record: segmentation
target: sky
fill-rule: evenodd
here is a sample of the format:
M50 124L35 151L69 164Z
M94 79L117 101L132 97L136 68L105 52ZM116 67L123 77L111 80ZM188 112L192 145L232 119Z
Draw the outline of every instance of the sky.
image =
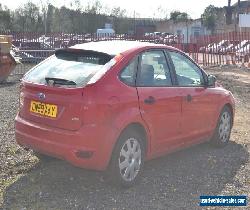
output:
M110 8L120 6L128 11L128 15L133 16L135 12L136 17L142 17L161 18L165 17L166 12L169 15L172 10L178 10L182 12L186 12L194 19L200 17L206 7L211 4L220 7L226 6L228 4L228 0L99 0L103 6L106 6ZM36 4L38 5L42 2L50 2L55 6L59 6L59 7L64 5L69 6L71 2L74 2L74 0L29 0ZM5 5L11 9L15 9L23 4L28 1L28 0L10 0L8 1L4 0L0 0L1 5ZM95 0L79 0L83 6L90 2ZM232 0L232 5L238 1L236 0ZM158 8L162 8L159 11Z

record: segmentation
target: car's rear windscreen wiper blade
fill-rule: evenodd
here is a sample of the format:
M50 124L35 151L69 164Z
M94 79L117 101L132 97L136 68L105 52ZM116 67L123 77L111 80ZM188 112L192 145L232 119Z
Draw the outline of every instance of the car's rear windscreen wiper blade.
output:
M77 84L73 81L65 79L57 78L49 77L45 77L45 80L47 84L51 86L60 85L75 85Z

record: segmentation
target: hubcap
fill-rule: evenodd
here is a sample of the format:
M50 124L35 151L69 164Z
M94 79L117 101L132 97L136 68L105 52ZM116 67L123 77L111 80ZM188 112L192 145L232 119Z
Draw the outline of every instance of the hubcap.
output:
M141 148L139 142L134 138L129 138L124 144L122 147L121 152L120 150L119 165L120 173L122 177L125 181L133 181L139 172L141 164Z
M231 127L231 118L230 114L226 111L227 112L224 112L221 116L219 128L219 137L222 142L226 142L229 139Z

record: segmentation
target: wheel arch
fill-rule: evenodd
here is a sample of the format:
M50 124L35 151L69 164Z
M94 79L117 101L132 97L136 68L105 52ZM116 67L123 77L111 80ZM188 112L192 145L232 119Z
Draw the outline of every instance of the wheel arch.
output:
M113 145L112 151L108 162L108 166L109 166L112 159L113 153L115 149L117 144L118 144L119 140L123 134L127 133L125 132L133 131L138 132L138 134L142 135L142 140L144 145L145 151L145 153L146 157L150 146L149 138L150 139L149 135L147 131L147 128L140 122L132 122L128 124L119 132L119 134L116 139L116 140Z
M130 131L134 131L136 132L140 135L141 135L145 150L147 153L149 143L148 142L148 136L145 128L141 123L137 122L133 122L133 123L128 124L121 132L118 139L125 133Z

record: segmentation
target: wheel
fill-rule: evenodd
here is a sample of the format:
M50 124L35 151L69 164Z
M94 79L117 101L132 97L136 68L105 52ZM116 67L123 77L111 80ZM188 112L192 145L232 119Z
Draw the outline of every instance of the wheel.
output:
M107 173L109 177L108 178L113 184L118 185L124 187L129 187L136 183L141 175L144 163L144 159L145 153L144 145L141 136L137 132L133 131L128 131L122 134L117 143L114 149L110 164Z
M35 151L33 151L33 154L42 162L49 162L55 159L55 158L45 155Z
M220 116L219 117L216 129L212 138L212 144L217 147L223 147L227 145L229 141L231 132L232 124L232 114L230 109L228 108L230 107L225 106L221 112Z

